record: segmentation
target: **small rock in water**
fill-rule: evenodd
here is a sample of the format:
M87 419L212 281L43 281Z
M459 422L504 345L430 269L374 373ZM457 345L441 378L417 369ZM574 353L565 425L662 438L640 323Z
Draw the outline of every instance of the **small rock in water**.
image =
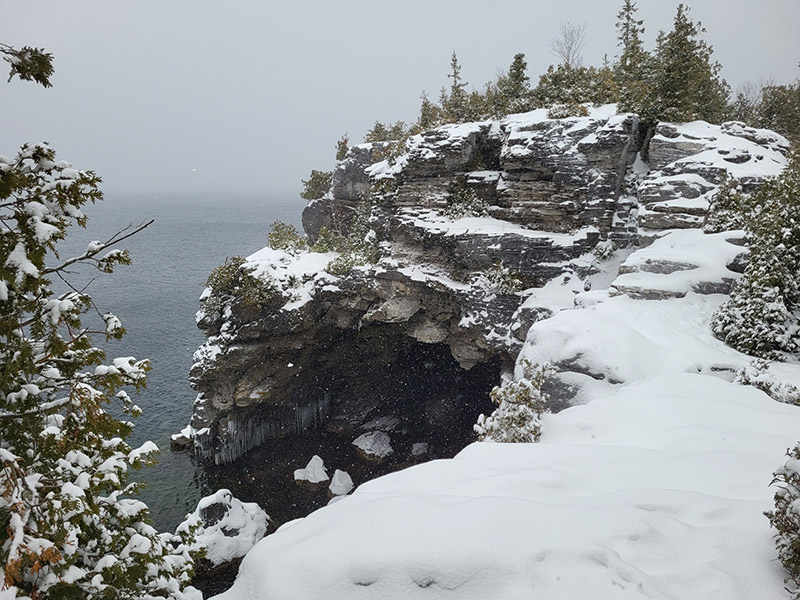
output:
M427 454L429 450L429 444L425 442L420 442L412 444L411 451L412 456L417 457L422 456Z
M319 484L330 480L322 459L318 455L314 455L307 465L304 469L298 469L294 471L294 478L297 483Z
M172 451L184 451L189 450L192 446L193 431L191 426L187 426L180 432L171 436L170 447Z
M352 442L356 449L360 457L370 462L379 462L395 453L391 446L389 435L381 431L371 431L360 436Z
M353 489L354 485L352 479L348 473L342 470L336 469L329 487L330 492L335 496L342 496L347 494Z

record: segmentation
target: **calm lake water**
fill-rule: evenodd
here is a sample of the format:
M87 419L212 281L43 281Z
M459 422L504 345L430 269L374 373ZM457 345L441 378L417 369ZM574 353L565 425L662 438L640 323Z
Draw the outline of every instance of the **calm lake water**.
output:
M84 269L73 277L77 282L97 277L88 290L101 311L112 312L121 319L128 332L124 339L107 343L100 339L94 341L107 351L108 357L125 356L150 359L152 367L147 388L136 400L144 413L137 421L131 444L152 440L160 447L159 464L134 475L148 484L142 498L150 507L158 530L171 530L194 508L199 498L211 492L202 471L188 453L174 453L169 450L170 436L188 424L195 394L187 382L192 354L205 339L194 323L198 300L210 271L229 256L250 254L264 246L271 222L281 220L296 225L299 229L303 200L290 194L256 195L171 195L147 196L107 194L105 202L85 207L84 212L89 218L87 229L73 228L59 248L65 258L81 252L92 239L104 240L128 225L155 218L153 225L118 246L129 250L134 265L120 268L111 276Z

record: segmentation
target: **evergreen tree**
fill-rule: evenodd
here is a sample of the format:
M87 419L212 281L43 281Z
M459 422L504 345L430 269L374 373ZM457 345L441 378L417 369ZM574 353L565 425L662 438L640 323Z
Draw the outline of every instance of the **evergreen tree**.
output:
M134 425L111 416L105 406L115 403L117 412L136 417L140 412L124 388L142 389L150 364L127 357L106 362L105 352L92 345L92 334L119 339L125 333L120 321L111 313L101 313L87 293L71 284L68 276L78 264L92 265L102 272L111 273L116 265L131 263L128 254L112 247L150 224L124 230L104 242L92 241L81 255L63 260L55 249L71 225L86 226L82 206L103 199L95 173L74 169L65 161L57 161L53 150L45 144L23 146L15 158L0 157L0 460L0 570L5 578L0 587L14 595L37 599L198 599L201 593L188 586L193 571L192 534L189 530L180 537L158 533L150 524L149 508L134 497L141 485L129 482L128 471L150 463L157 448L151 441L134 450L126 441ZM53 57L39 48L17 50L0 43L0 51L12 65L11 74L49 88ZM99 331L83 323L82 318L89 311L96 313L104 325ZM66 291L57 294L50 285L54 276Z
M747 196L743 193L738 181L731 177L726 177L720 185L717 191L711 199L709 208L703 226L704 233L717 233L730 230L743 229L746 223L746 219L750 209Z
M598 70L593 67L581 67L573 68L563 63L555 67L551 65L540 78L537 86L531 93L534 105L539 107L568 106L578 106L584 103L592 103L601 104L616 99L615 85L610 70ZM586 113L585 109L579 113Z
M790 153L788 166L780 176L764 184L749 200L750 210L746 212L745 227L749 240L750 258L743 275L732 291L730 299L715 313L711 324L713 332L728 344L741 351L764 358L785 359L787 355L800 350L800 150L796 148Z
M337 143L336 152L336 160L340 161L344 160L346 156L349 149L349 136L346 134L344 134Z
M465 89L468 84L462 81L461 74L461 68L455 50L452 55L450 64L451 72L447 75L451 82L449 92L445 89L442 90L440 101L444 121L451 123L461 123L467 121L468 107L468 95Z
M300 194L301 198L311 201L321 198L329 191L331 185L333 173L330 171L325 172L316 170L312 170L308 180L302 180L303 190Z
M641 36L644 32L643 20L634 18L637 10L636 3L632 0L624 0L623 6L618 14L616 23L618 44L622 48L615 71L615 75L619 88L619 112L642 112L648 89L647 77L650 58L644 48Z
M657 41L652 87L650 91L651 103L644 115L646 120L662 120L680 122L702 119L712 122L721 122L726 114L730 90L726 82L718 76L722 66L716 62L711 62L712 48L698 37L706 31L700 23L695 23L689 19L687 6L679 3L672 29L669 33L660 32Z
M795 142L800 142L800 79L792 85L768 85L763 87L760 102L756 110L756 116L757 126L774 130Z
M0 402L0 562L5 575L4 585L17 587L17 594L37 598L184 598L194 564L185 545L173 546L171 536L160 536L150 524L148 506L132 497L140 487L128 481L128 470L149 463L156 448L151 442L133 450L126 441L133 424L113 418L106 410L108 404L133 417L140 413L124 388L143 388L149 363L128 357L105 362L105 354L91 343L92 333L120 339L125 331L112 313L101 313L85 291L68 284L69 269L82 262L109 274L118 264L130 264L127 253L111 247L146 226L114 236L106 242L91 242L81 256L60 260L55 248L71 224L86 225L82 205L102 199L95 173L73 169L45 145L24 146L15 158L0 157ZM101 316L104 327L100 332L82 323L82 316L91 310ZM66 284L66 292L56 293L50 285L53 276Z
M433 102L428 99L427 94L423 91L421 95L421 101L419 117L413 129L415 133L421 133L439 126L442 122L443 117L441 108Z
M499 76L496 85L502 105L501 108L502 114L506 114L529 111L532 107L531 96L530 79L527 74L527 64L524 53L516 53L507 73Z
M403 121L398 121L388 126L380 122L376 122L371 130L365 136L365 142L368 143L396 141L401 141L406 139L408 135L408 129Z

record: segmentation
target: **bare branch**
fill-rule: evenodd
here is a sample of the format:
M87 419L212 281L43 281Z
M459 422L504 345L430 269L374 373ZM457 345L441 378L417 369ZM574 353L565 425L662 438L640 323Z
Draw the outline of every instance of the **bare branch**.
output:
M87 251L83 254L69 259L57 266L45 269L41 274L49 274L58 272L63 270L69 266L79 262L90 260L94 259L100 253L114 245L138 233L153 223L154 219L144 222L131 230L132 226L126 227L115 234L105 242Z
M571 68L576 68L581 66L582 60L582 50L585 42L586 26L584 23L575 23L562 21L559 26L559 37L552 39L548 44L553 55L559 59L561 64Z

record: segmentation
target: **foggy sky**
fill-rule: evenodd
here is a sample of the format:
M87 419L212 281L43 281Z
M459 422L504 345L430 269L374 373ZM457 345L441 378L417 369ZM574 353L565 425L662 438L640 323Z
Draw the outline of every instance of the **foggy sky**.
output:
M0 83L0 154L13 155L23 142L49 140L61 158L102 175L106 193L243 192L296 194L311 169L329 170L333 167L336 142L346 131L357 144L375 121L416 120L421 90L435 100L446 84L451 52L457 51L464 79L479 89L510 63L514 53L525 52L532 83L554 60L547 43L557 35L560 20L587 24L584 64L600 64L603 54L618 54L614 25L622 0L511 1L435 0L246 1L242 0L0 0L0 42L43 47L55 55L53 89L26 82ZM734 89L743 81L773 78L778 83L790 83L798 77L800 8L799 0L689 0L691 18L702 21L724 76ZM639 17L645 19L645 45L651 50L658 29L670 30L677 1L639 0Z

